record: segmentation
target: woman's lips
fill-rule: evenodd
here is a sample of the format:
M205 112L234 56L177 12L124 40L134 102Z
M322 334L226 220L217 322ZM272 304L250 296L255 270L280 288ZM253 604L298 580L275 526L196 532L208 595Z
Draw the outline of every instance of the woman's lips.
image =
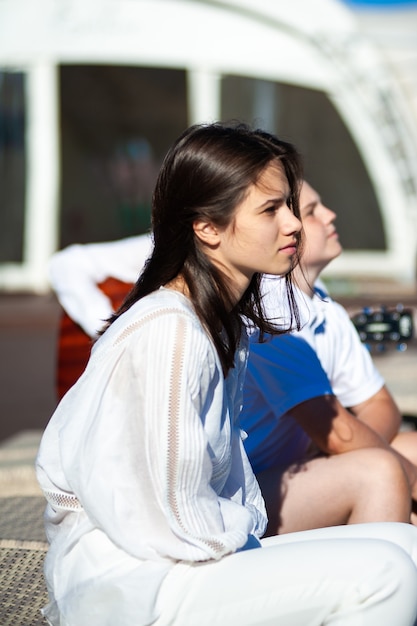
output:
M295 254L297 251L297 245L294 241L294 243L288 244L288 245L281 248L280 247L280 252L283 252L289 254Z

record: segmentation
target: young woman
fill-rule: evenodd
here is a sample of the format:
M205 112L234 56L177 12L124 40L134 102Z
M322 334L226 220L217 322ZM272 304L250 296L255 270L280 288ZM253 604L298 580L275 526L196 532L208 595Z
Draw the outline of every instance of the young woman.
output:
M50 547L44 568L51 601L43 611L51 624L65 626L217 625L282 624L412 624L417 614L417 570L405 550L389 540L368 539L329 539L306 536L259 541L267 525L263 500L244 451L238 422L247 355L243 318L250 320L264 332L275 332L264 314L258 287L262 273L287 274L297 261L301 225L298 216L299 160L293 147L262 131L214 124L191 127L179 138L166 157L157 182L153 202L154 250L133 290L95 345L85 373L63 398L45 432L37 460L38 477L47 499L46 526ZM289 280L286 298L292 302Z

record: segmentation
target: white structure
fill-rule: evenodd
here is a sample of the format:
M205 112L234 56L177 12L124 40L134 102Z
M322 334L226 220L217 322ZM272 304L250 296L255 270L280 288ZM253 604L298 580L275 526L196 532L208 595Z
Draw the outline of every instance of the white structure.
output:
M336 0L171 0L5 0L0 0L0 70L25 72L28 128L26 137L27 171L26 201L24 214L23 263L0 263L0 289L46 291L48 286L45 268L49 257L59 245L60 136L58 118L58 67L63 64L119 64L182 69L186 71L188 90L188 123L220 119L221 76L230 74L307 87L325 92L347 127L360 153L376 196L384 227L387 245L384 251L347 251L331 267L331 274L337 276L371 276L398 279L409 284L415 280L417 245L417 122L395 77L371 44L360 33L352 13ZM261 100L258 116L268 115L268 100Z

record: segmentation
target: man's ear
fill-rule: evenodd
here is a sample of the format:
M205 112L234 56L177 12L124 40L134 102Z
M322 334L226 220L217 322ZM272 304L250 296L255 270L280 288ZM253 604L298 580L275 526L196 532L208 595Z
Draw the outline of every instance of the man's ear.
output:
M212 222L208 222L203 220L193 222L193 226L194 232L200 241L205 244L211 246L216 246L219 242L219 233L217 228Z

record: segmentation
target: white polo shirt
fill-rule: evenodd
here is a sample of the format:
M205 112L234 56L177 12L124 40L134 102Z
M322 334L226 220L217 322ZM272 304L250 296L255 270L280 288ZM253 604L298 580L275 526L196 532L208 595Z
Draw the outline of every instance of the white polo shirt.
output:
M317 280L313 299L299 290L295 290L303 326L301 331L270 338L263 344L258 343L256 332L251 336L250 353L245 383L244 404L241 418L242 428L249 434L244 444L256 473L277 464L287 466L302 459L306 453L310 439L291 415L291 409L304 401L326 394L334 394L343 406L348 407L361 403L374 395L384 384L384 380L374 365L367 349L361 342L357 332L344 308L330 298L322 282ZM288 313L284 305L283 279L275 277L265 277L263 287L265 305L270 317L288 319Z

